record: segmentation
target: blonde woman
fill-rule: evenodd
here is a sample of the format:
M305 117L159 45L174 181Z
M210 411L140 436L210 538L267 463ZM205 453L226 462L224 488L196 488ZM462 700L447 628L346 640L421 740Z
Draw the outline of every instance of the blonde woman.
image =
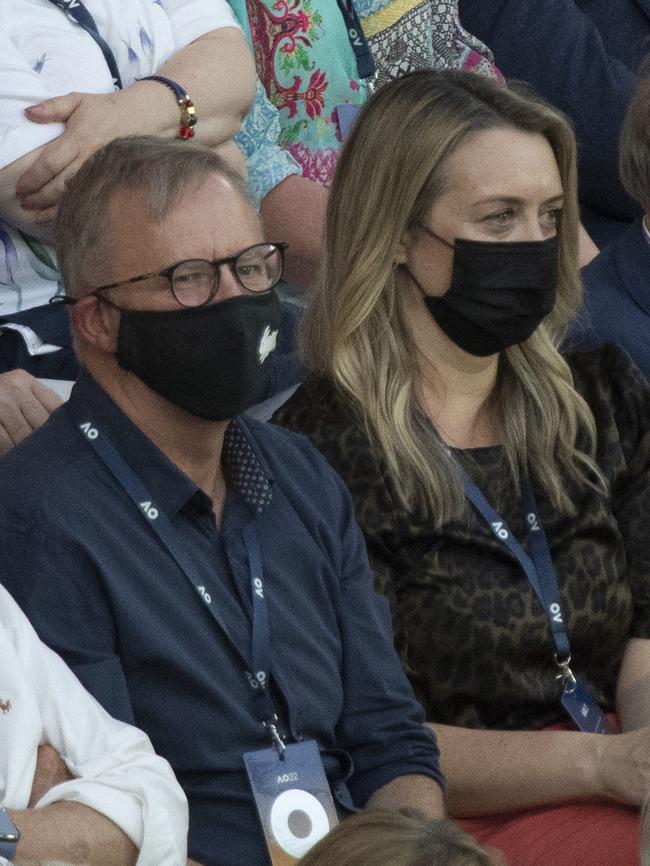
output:
M497 866L504 862L500 859L494 859L481 849L452 822L444 820L431 820L414 811L400 810L368 809L342 823L325 837L300 860L299 866L404 866Z
M448 811L483 843L501 849L515 866L551 863L555 866L631 866L638 861L639 807L650 785L650 397L646 383L627 357L613 346L565 359L558 348L581 298L577 262L576 154L572 131L563 116L528 93L460 72L420 72L386 86L366 105L342 155L330 196L323 272L305 324L305 348L312 375L280 411L278 422L309 435L344 478L352 493L381 589L389 598L402 660L438 737L448 782ZM623 733L607 737L600 731L618 723Z

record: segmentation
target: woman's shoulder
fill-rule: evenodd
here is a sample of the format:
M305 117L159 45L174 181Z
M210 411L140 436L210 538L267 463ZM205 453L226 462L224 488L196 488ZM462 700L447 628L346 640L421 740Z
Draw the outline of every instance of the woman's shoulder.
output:
M621 398L625 396L645 395L648 391L648 384L643 374L626 351L615 343L607 343L595 348L573 351L566 354L566 359L571 369L576 387L589 404L592 399L605 398Z
M305 434L312 437L322 431L340 432L345 428L357 427L358 423L351 402L341 392L332 379L321 374L310 374L291 396L274 414L272 419L274 423Z
M306 436L343 478L351 490L367 489L371 479L376 480L378 473L376 455L360 415L355 409L351 398L347 398L331 379L318 375L310 375L292 396L272 417L274 423Z

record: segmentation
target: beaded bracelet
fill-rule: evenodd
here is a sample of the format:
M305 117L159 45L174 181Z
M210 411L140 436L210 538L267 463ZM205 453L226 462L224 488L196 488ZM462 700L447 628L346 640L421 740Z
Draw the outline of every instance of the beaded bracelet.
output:
M194 127L198 120L193 102L183 87L173 80L157 75L152 75L137 79L140 81L150 80L159 82L167 87L174 93L181 111L181 124L178 137L187 140L194 137Z

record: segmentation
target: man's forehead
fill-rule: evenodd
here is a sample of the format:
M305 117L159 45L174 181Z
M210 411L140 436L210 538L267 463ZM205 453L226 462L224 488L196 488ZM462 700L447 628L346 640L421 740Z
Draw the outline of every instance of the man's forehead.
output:
M199 207L209 212L221 212L232 210L255 212L241 191L236 188L228 178L219 174L213 173L190 178L179 188L158 188L153 184L147 187L119 187L112 195L109 209L117 212L117 216L124 218L125 213L132 211L147 215L151 222L163 222L170 217L194 214Z
M107 210L108 217L106 226L109 239L118 237L121 243L137 238L156 238L169 235L176 237L184 236L197 238L212 231L228 234L243 230L258 229L260 225L259 216L244 196L227 178L217 174L213 174L193 179L172 197L159 190L138 188L132 189L126 188L118 189L113 195Z

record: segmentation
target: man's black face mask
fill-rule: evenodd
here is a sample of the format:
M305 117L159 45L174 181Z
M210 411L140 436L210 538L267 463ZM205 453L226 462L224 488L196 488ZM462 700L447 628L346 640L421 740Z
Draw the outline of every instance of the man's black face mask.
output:
M279 306L275 293L270 291L261 295L244 295L208 305L169 311L132 310L121 308L117 357L120 366L132 372L153 390L171 402L198 417L214 421L230 419L244 411L258 400L263 384L263 364L275 347L280 318Z

